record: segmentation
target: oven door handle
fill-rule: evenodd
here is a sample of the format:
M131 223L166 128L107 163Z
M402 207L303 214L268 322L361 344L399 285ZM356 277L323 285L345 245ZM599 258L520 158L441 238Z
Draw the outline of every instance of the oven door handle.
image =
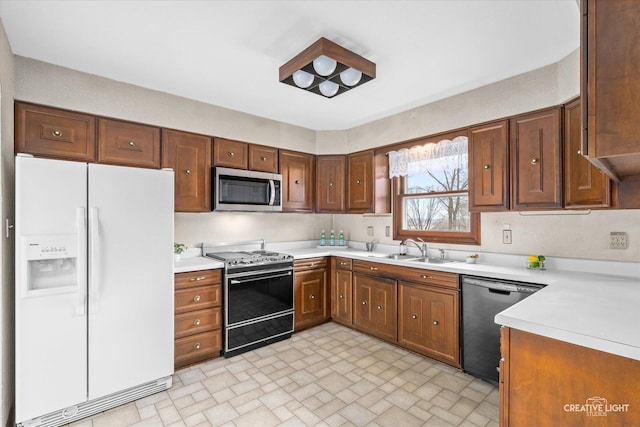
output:
M258 276L250 277L242 279L231 279L229 280L229 284L233 285L240 284L253 281L269 279L284 277L291 276L293 272L289 271L287 273L281 274L272 275L264 276Z

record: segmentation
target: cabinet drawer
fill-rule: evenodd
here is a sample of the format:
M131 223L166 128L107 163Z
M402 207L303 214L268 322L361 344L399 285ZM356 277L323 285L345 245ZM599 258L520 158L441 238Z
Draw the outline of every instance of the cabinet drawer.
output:
M248 161L250 170L260 171L274 173L278 173L278 152L277 148L261 146L250 144L249 147L249 156Z
M95 117L63 110L28 104L15 103L15 153L26 153L51 157L90 162L95 161L95 136L96 122Z
M175 338L180 338L191 335L222 328L222 312L221 307L215 307L215 308L203 310L199 310L176 315L175 318Z
M219 356L222 348L222 334L220 330L216 330L182 338L175 340L175 367L177 368L191 364L202 360Z
M353 271L371 275L396 279L398 275L397 272L402 268L393 265L371 262L357 260L353 260L352 265Z
M459 289L459 279L457 274L432 270L409 268L399 268L396 273L398 279L409 281L416 283L440 286L453 289Z
M348 258L336 257L336 268L341 269L347 270L351 270L352 268L352 260Z
M323 269L327 267L327 257L318 257L316 258L311 258L299 260L294 261L294 269L297 273L297 271L301 271L313 269Z
M176 314L213 307L220 306L222 301L222 285L211 285L180 290L175 291L175 312Z
M216 284L221 284L222 273L221 270L201 270L203 271L198 271L175 274L175 289L182 289L196 286L200 286Z
M214 138L214 146L213 165L239 169L247 169L248 165L248 144L244 142L229 140L221 138Z
M98 161L102 163L149 168L160 168L160 128L127 122L99 118L98 123Z

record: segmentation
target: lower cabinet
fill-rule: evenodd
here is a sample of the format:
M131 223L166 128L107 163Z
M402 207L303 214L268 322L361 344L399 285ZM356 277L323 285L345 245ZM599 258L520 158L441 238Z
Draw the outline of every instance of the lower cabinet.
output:
M205 270L175 274L175 346L174 361L175 369L220 356L220 352L222 348L222 297L221 270Z
M454 366L460 367L459 334L459 291L434 287L408 282L399 282L399 321L398 342L405 347Z
M352 274L352 264L351 259L338 257L333 259L334 272L331 295L331 316L334 321L350 326L353 324L353 317L352 313L353 307L352 303L353 299Z
M354 300L353 319L353 324L358 328L371 334L390 341L396 341L397 337L397 284L396 280L367 275L359 273L353 273L353 296Z
M328 301L327 294L327 257L298 260L294 262L294 330L296 331L325 322L329 319Z

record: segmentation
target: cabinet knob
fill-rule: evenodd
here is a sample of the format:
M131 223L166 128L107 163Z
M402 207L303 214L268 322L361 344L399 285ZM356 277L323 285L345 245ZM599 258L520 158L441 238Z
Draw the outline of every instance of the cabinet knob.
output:
M583 154L582 153L581 150L578 150L577 153L579 155Z
M311 267L315 266L317 264L314 262L312 262L308 265Z
M233 152L229 152L227 153L228 157L229 157L231 158L235 156L235 153Z
M534 165L538 164L539 160L538 158L532 158L530 162L533 166Z
M268 158L263 156L259 159L261 159L261 161L266 161L267 159Z
M362 302L362 305L366 305L367 303L366 299L365 301L364 299Z
M61 137L62 135L62 131L58 130L53 130L52 133L53 136L56 137Z
M310 295L310 297L309 298L313 300L314 298L315 300L315 295Z
M344 295L343 294L339 294L339 298L342 299L344 298Z
M329 186L331 187L335 185L334 184L333 182L329 182Z
M200 281L205 279L207 277L205 276L197 276L199 277L191 278L188 280L192 282L195 281Z
M361 180L356 180L356 184L361 184Z
M135 147L135 142L133 141L129 141L128 144L130 147Z
M419 317L415 314L414 314L410 317L413 319L417 319Z
M486 170L487 170L491 168L491 165L490 164L486 164L482 167Z
M193 323L194 326L199 326L201 323L200 319L195 319Z
M295 180L294 182L295 184L299 184L300 183L299 180Z
M193 301L195 302L199 302L201 300L201 296L200 295L196 295L195 297L194 295Z
M439 323L439 321L438 320L434 320L433 323L434 325L438 325Z
M424 274L420 276L423 279L430 279L433 277L429 275L424 275Z
M193 347L195 350L199 350L201 348L201 344L199 343L195 343Z
M382 305L378 305L377 308L378 310L382 310L383 308L383 306Z
M373 271L377 271L379 269L376 267L369 267L369 270Z
M186 169L185 172L185 174L190 175L191 173L192 172L188 169Z

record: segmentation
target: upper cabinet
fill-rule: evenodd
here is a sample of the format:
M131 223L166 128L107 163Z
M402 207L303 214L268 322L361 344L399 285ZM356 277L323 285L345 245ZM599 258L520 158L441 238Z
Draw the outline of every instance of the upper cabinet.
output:
M248 160L249 168L250 170L274 173L278 173L278 148L249 144L248 151L249 155Z
M160 128L123 121L99 118L98 123L98 162L103 163L127 166L151 168L160 168Z
M350 213L363 213L374 212L374 191L375 187L374 172L374 154L372 150L348 155L347 205L347 211Z
M316 156L316 167L317 171L316 180L316 192L317 200L316 202L317 212L330 213L345 213L345 185L346 163L346 156L340 155L334 156L330 155Z
M611 205L611 184L609 178L601 172L582 155L581 136L581 105L580 100L576 99L564 107L564 195L566 208L607 207Z
M296 212L313 212L314 165L314 156L310 154L290 151L280 150L279 154L280 170L282 177L282 201L283 211Z
M167 168L173 168L175 175L175 211L182 212L210 212L211 141L211 137L173 130L162 129L162 150L163 154L162 167Z
M469 177L470 211L503 211L509 209L509 175L508 152L508 120L503 120L472 128L469 131Z
M629 0L582 0L581 80L582 84L583 118L584 137L582 151L587 157L610 177L616 180L629 176L640 175L640 59L640 2Z
M93 116L52 108L15 102L15 152L71 160L91 162L95 161L96 129L96 120Z
M512 209L517 210L562 208L562 171L561 108L554 108L515 117L510 120L510 137L512 196Z
M225 167L239 169L248 169L248 143L220 138L214 138L213 161L213 166Z

